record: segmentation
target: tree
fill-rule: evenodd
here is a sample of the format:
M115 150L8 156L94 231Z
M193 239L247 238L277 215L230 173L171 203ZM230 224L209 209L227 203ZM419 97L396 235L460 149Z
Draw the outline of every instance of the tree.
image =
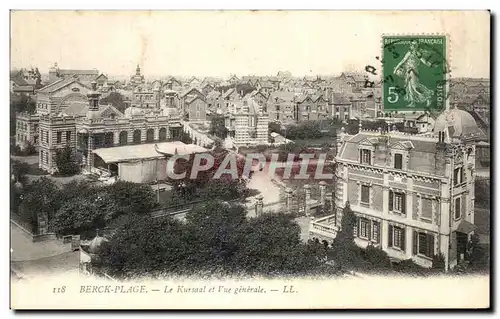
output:
M22 201L19 207L19 214L22 221L29 223L32 227L32 232L36 233L38 229L38 213L43 212L48 213L49 223L61 205L61 200L59 196L59 190L55 182L45 177L41 177L41 178L26 186Z
M269 122L268 127L269 129L269 133L275 132L283 136L281 126L279 123L273 122Z
M70 176L78 173L80 169L78 165L74 159L72 150L70 146L66 145L63 149L58 149L56 152L56 156L55 160L57 169L59 174L65 176Z
M27 180L26 175L28 173L29 169L29 164L17 160L13 160L11 164L11 174L15 177L15 181L19 181L23 185L27 184Z
M197 173L196 178L191 178L191 174L194 163L195 155L190 156L189 160L183 159L179 159L175 162L174 171L177 174L185 173L185 178L175 180L173 179L168 181L172 183L174 192L178 197L188 201L195 199L212 198L219 198L225 200L229 200L239 198L244 198L248 193L245 180L241 178L244 172L245 158L241 157L236 157L237 173L237 178L233 178L230 174L223 174L219 178L215 178L215 174L223 163L225 157L238 156L225 150L222 152L211 151L206 153L214 157L214 163L212 167L205 171L201 171ZM206 165L206 160L202 159L200 165Z
M99 102L101 105L105 105L110 104L113 106L122 113L124 113L125 109L127 108L127 104L125 102L123 95L117 92L110 92L109 95L101 99Z
M350 207L349 202L346 202L345 206L342 212L341 228L333 241L330 256L334 261L339 270L342 270L346 268L357 268L362 261L361 250L354 242L354 228L357 224L356 216L355 216Z
M23 151L23 155L28 156L36 154L37 152L36 148L31 141L26 141L24 147Z
M192 138L185 132L184 131L180 131L179 137L179 141L183 142L185 144L192 144L193 142Z
M170 217L159 219L153 219L148 216L131 215L124 224L119 227L109 241L103 244L100 254L104 270L115 278L127 278L144 275L155 276L167 273L190 273L193 269L192 265L185 263L190 254L197 252L190 246L189 237L190 233L186 232L186 227L180 222Z
M216 115L212 117L210 124L209 134L214 135L219 138L223 139L227 138L228 130L225 125L225 120L224 116Z
M55 232L59 235L63 235L76 234L83 235L84 238L89 236L84 236L90 231L92 232L96 229L103 229L111 219L114 211L112 202L101 200L99 196L94 197L79 197L67 202L63 203L56 213L51 223Z
M236 204L232 204L220 201L211 201L203 208L197 209L187 214L186 219L186 225L191 233L191 244L197 253L189 257L189 263L190 263L206 270L213 270L224 269L230 267L230 261L237 249L237 239L239 231L246 221L246 209L242 205Z
M130 211L136 214L146 214L150 212L156 204L156 200L155 193L149 185L135 183L124 181L119 181L105 188L106 194L109 198L109 199L115 203L117 211L117 215L127 213Z
M387 253L380 248L377 248L372 245L368 245L364 250L363 255L365 262L365 266L370 270L382 271L386 271L391 269L391 262L389 257Z
M233 264L243 272L250 275L268 275L266 276L301 274L313 272L322 264L315 254L319 252L300 242L300 227L288 215L281 213L265 214L249 220L239 232L238 244L239 248L235 254Z
M245 95L254 91L255 89L256 88L247 83L240 83L242 84L237 84L235 87L236 92L240 94L241 96L245 96Z
M85 237L86 235L93 234L94 230L110 226L117 221L124 215L148 215L155 204L155 198L153 190L147 185L138 184L129 182L120 181L108 186L93 186L85 182L73 182L66 185L60 192L59 197L63 203L56 213L52 222L52 224L56 232L61 235L72 234L79 234Z

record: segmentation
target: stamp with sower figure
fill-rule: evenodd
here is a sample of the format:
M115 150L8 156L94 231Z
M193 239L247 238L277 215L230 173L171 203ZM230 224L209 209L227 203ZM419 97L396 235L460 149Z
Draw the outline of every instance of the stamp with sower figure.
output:
M439 111L444 109L447 96L447 79L448 67L446 61L447 40L445 35L426 35L410 36L400 35L396 36L383 36L383 50L382 54L383 76L383 89L384 109L390 111L411 111L426 110Z

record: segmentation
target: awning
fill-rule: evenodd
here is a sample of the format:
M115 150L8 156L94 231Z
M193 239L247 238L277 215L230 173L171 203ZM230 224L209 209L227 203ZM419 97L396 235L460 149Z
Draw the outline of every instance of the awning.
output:
M456 232L460 232L463 233L468 234L474 231L476 227L476 226L469 222L465 220L462 220L459 224L456 230Z
M185 155L204 152L208 150L195 144L185 144L179 141L167 142L152 144L147 144L131 145L97 149L93 150L93 153L99 156L106 163L134 162L134 161L150 159L158 159L165 158L165 154L172 155L176 154L181 155Z

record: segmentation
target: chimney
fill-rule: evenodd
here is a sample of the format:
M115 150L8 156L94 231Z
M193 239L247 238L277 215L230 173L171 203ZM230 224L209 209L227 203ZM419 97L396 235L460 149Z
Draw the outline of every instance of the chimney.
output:
M446 143L445 142L445 133L445 131L438 132L438 141L436 146L435 161L435 174L438 175L443 175L445 172L447 162L448 148Z

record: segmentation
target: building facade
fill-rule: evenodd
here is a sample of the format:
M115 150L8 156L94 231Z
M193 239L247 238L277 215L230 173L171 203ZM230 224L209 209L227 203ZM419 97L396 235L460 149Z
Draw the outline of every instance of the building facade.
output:
M250 97L248 97L236 105L234 111L225 115L226 125L229 131L229 135L233 138L234 145L239 146L255 145L264 144L268 144L269 136L269 126L268 128L269 119L268 115L264 112L257 102Z
M395 261L410 259L425 267L431 267L434 256L443 254L447 268L453 268L465 258L467 245L474 228L475 139L482 134L471 116L467 112L454 109L441 114L436 121L434 131L428 134L411 134L395 132L373 131L361 131L353 137L342 133L338 147L336 175L338 182L335 194L337 211L333 216L329 216L328 225L313 222L310 229L313 236L334 237L339 228L343 209L348 202L358 221L354 230L356 244L365 247L370 244L382 248Z
M91 70L82 70L64 69L60 69L56 62L49 70L49 84L59 80L64 79L72 78L76 76L83 83L88 84L96 79L99 75L99 71L95 69Z
M94 162L93 150L97 148L162 141L175 140L179 136L182 128L179 114L176 108L160 107L160 99L156 101L155 107L151 109L130 107L124 115L111 105L99 105L101 93L97 90L97 82L92 82L90 87L82 84L78 78L71 77L59 80L37 91L36 106L36 115L31 115L28 120L23 114L18 114L19 132L16 137L16 143L22 143L26 139L38 143L39 149L39 167L52 173L57 170L55 158L58 150L68 146L75 151L76 160L88 169L92 170Z

